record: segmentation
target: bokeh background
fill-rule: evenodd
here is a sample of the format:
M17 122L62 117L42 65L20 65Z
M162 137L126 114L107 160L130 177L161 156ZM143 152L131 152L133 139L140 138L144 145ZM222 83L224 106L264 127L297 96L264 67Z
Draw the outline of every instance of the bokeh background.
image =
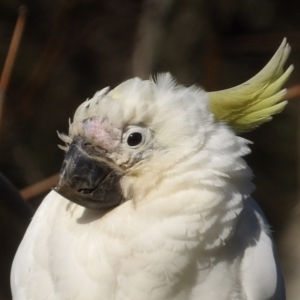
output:
M184 85L198 84L209 91L232 87L245 81L254 75L266 64L286 36L293 48L287 65L293 63L296 68L286 86L294 88L295 94L284 111L270 122L243 136L254 142L252 146L253 153L246 158L255 175L254 181L257 187L254 196L262 207L270 223L278 248L286 283L289 300L300 300L300 210L299 197L300 139L300 102L298 89L300 71L300 0L87 0L0 0L0 72L3 68L17 19L19 6L26 5L28 10L25 27L8 86L5 92L0 129L0 172L6 177L0 178L0 299L11 299L9 288L9 270L13 256L32 215L51 186L55 185L56 177L63 159L63 153L56 145L60 143L56 131L67 132L69 119L79 104L98 90L106 86L114 87L122 81L134 76L148 78L150 74L169 71ZM28 187L50 177L43 192L39 192L36 186L29 190ZM16 188L26 200L13 190L12 185Z

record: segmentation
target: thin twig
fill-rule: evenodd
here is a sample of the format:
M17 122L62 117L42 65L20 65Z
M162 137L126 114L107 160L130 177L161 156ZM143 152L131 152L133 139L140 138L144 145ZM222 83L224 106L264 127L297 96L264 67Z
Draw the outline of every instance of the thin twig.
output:
M48 191L57 184L59 178L59 174L55 174L35 184L29 186L25 188L20 191L21 196L26 200L28 200L39 195Z
M9 83L11 73L13 65L14 65L16 55L22 35L26 19L27 11L27 10L26 6L21 6L19 9L19 14L18 18L13 35L11 43L9 48L4 67L2 73L0 81L0 128L1 126L2 112L3 108L3 104L7 87Z
M288 88L287 92L284 98L284 100L289 100L295 98L300 97L300 84L298 85L296 85L290 88Z

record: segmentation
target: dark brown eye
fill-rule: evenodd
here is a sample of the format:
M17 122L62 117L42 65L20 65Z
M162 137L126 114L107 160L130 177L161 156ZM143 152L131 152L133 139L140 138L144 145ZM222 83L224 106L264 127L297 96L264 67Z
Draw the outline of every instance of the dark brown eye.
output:
M125 148L132 150L140 148L145 144L146 144L149 139L150 135L150 131L145 127L140 126L136 125L127 125L123 130L122 140L121 141Z
M127 144L132 147L135 146L139 145L142 142L143 138L142 134L139 132L134 132L130 134L129 135L127 139Z

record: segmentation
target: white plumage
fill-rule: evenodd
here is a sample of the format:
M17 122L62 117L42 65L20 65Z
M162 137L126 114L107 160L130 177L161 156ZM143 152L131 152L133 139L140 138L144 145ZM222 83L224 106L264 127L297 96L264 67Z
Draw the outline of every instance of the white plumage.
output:
M97 93L77 109L68 136L60 135L68 145L77 138L83 139L94 150L88 153L94 161L101 161L105 158L107 163L121 175L120 184L124 202L113 208L102 210L90 210L71 202L53 191L43 200L21 244L15 258L11 277L14 300L29 299L132 300L285 300L284 284L267 223L259 207L250 197L253 187L251 181L252 173L242 157L250 152L246 140L237 136L222 122L217 122L209 108L209 94L195 86L187 88L176 84L169 74L162 74L155 80L143 81L137 78L125 82L110 92L106 89ZM129 136L137 131L141 140L138 145L129 145Z

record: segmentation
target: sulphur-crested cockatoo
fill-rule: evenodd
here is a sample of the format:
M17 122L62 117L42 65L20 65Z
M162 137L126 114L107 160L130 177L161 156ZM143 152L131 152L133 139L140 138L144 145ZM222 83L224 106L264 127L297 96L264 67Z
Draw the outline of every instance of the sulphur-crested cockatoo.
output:
M196 86L186 87L180 85L168 74L159 75L156 79L144 80L137 78L126 81L111 91L107 88L96 93L93 98L80 105L69 128L69 135L59 135L66 143L66 154L58 187L46 197L36 213L18 250L12 268L11 283L14 300L28 299L133 300L235 300L285 300L284 283L268 225L262 212L250 195L253 190L251 171L242 157L250 152L247 141L235 134L252 128L270 119L272 114L279 112L287 104L281 101L286 93L281 87L292 71L292 66L283 74L282 69L290 50L285 40L272 59L260 73L243 85L224 91L208 93Z

